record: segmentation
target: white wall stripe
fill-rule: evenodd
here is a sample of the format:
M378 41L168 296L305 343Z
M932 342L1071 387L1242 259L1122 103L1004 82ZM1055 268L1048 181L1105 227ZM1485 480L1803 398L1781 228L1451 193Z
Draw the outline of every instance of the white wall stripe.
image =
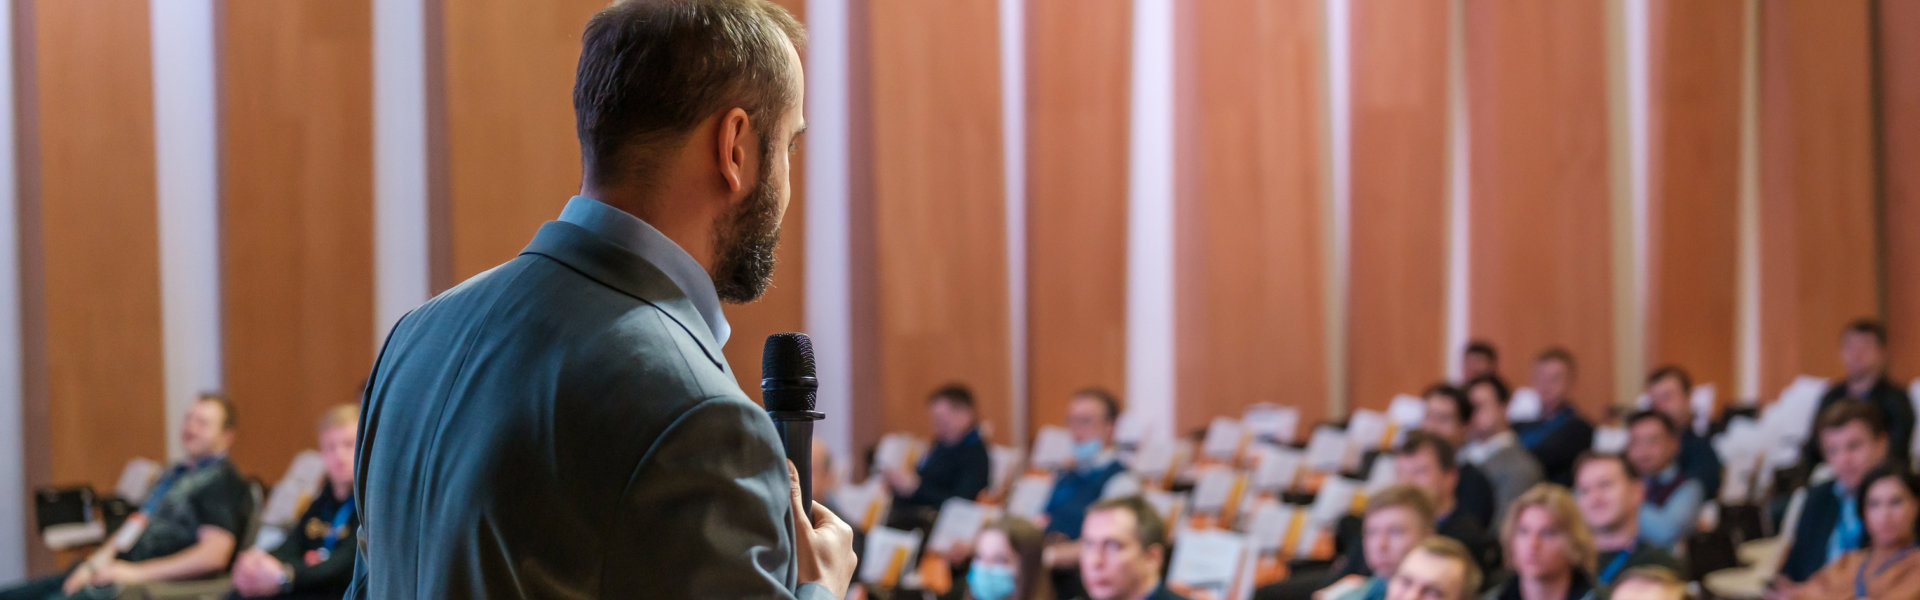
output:
M1028 424L1029 406L1028 365L1026 212L1025 45L1025 0L999 0L999 22L1002 95L1006 237L1009 315L1010 398L1011 416L1007 438L1024 448L1029 438Z
M373 2L374 128L375 321L370 339L378 348L398 318L430 297L429 152L428 140L426 0L380 0Z
M1447 201L1449 205L1445 331L1446 346L1443 350L1448 372L1454 380L1460 379L1463 367L1459 354L1471 335L1470 320L1470 162L1469 111L1465 63L1465 19L1464 0L1451 0L1448 39L1448 182Z
M1759 242L1760 146L1759 134L1760 10L1759 0L1747 0L1744 20L1740 140L1740 176L1739 183L1736 329L1736 398L1745 401L1757 401L1763 392L1760 388L1760 285L1761 271Z
M1326 236L1325 285L1325 334L1327 377L1327 405L1329 414L1339 414L1347 410L1347 302L1349 297L1351 196L1351 0L1327 0L1325 5L1326 33L1327 132L1325 148L1328 168L1324 225L1330 233Z
M213 0L156 0L150 13L162 309L168 458L182 456L176 431L185 412L200 391L221 388L219 150L216 18Z
M1615 396L1609 401L1622 404L1635 396L1646 370L1646 327L1648 283L1649 153L1649 29L1647 0L1616 0L1609 13L1610 168L1611 182L1614 322Z
M18 203L14 92L12 2L0 1L0 142L0 196L0 440L7 441L0 444L0 515L7 516L0 519L0 581L19 581L26 577L27 509L25 501L28 496L24 470L26 459L22 438L23 394L21 310L20 303L22 291L19 268Z
M1151 434L1171 437L1174 432L1177 363L1175 329L1175 116L1175 27L1174 0L1134 0L1130 121L1126 336L1126 385L1131 412L1152 426Z
M811 39L806 58L808 132L805 137L805 203L807 229L804 257L804 322L813 342L820 385L816 406L828 417L817 425L816 436L838 457L855 457L852 436L852 376L851 251L849 244L850 140L850 65L848 0L809 0L806 12Z

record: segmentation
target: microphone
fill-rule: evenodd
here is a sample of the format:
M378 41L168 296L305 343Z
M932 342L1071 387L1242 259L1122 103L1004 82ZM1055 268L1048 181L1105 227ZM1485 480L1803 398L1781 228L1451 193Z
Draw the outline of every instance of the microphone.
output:
M824 418L823 414L814 410L818 385L811 341L805 333L778 333L767 337L763 351L762 378L763 403L780 437L786 455L796 469L801 489L803 514L811 514L812 498L811 490L812 442L814 422Z

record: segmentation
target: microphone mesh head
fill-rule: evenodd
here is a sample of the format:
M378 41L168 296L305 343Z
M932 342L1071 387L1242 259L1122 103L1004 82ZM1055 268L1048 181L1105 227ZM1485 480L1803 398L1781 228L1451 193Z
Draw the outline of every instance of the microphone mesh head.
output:
M814 410L817 385L812 380L816 373L816 367L810 340L804 333L778 333L768 337L763 350L762 379L762 401L767 410Z

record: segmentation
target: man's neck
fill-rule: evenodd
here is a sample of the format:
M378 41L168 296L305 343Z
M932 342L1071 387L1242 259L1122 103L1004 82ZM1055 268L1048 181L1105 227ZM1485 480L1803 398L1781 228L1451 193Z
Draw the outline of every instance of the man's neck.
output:
M714 224L714 216L690 214L686 211L659 209L666 194L643 195L623 190L594 188L583 185L580 195L600 202L640 219L673 242L689 255L711 276L714 264L714 254L712 228Z
M1847 383L1849 390L1853 396L1865 398L1879 382L1880 376L1878 372L1871 372L1866 374L1849 377Z
M344 501L351 495L351 480L343 481L335 481L329 480L330 487L335 500L340 501Z
M1637 539L1638 533L1637 520L1630 518L1623 523L1608 529L1596 530L1594 538L1595 546L1601 552L1627 551L1632 549Z
M1438 521L1443 521L1451 515L1456 507L1455 492L1451 492L1440 496L1435 506L1435 513L1438 517Z
M1571 587L1571 572L1567 571L1551 577L1536 579L1524 577L1519 578L1523 598L1555 599L1566 597Z
M1141 590L1124 597L1124 600L1145 600L1151 596L1160 586L1160 581L1156 578L1146 583Z

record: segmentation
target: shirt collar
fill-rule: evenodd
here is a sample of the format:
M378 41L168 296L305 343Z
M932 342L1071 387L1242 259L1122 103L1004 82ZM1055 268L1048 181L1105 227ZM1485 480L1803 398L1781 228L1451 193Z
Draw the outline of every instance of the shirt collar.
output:
M597 200L583 196L572 196L557 220L581 227L639 256L657 268L686 295L702 318L717 344L724 346L730 334L730 326L725 317L711 277L701 265L675 242L641 219Z

